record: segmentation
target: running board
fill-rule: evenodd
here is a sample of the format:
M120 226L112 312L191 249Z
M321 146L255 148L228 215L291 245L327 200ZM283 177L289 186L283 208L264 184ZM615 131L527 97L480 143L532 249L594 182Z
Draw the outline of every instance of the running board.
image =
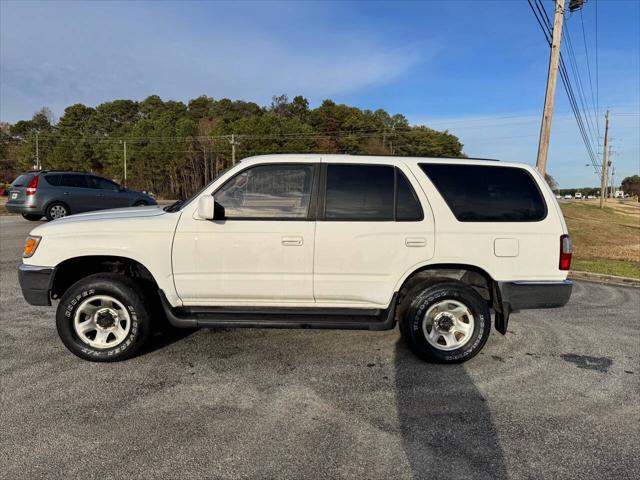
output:
M170 306L164 294L160 289L159 294L165 314L170 324L175 327L182 328L217 327L242 328L293 328L372 330L387 330L395 328L395 310L397 298L397 292L393 297L389 307L385 309L331 309L297 308L293 307L283 308L211 307L188 307L174 308Z

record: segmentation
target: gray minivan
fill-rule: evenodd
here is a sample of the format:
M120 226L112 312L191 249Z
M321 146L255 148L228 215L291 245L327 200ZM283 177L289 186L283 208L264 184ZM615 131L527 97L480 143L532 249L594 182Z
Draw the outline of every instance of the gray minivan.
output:
M6 207L9 212L22 214L25 219L33 221L40 220L44 214L49 221L72 214L102 209L149 205L157 205L155 200L150 194L130 190L110 180L96 175L76 172L52 171L31 171L20 175L12 182Z

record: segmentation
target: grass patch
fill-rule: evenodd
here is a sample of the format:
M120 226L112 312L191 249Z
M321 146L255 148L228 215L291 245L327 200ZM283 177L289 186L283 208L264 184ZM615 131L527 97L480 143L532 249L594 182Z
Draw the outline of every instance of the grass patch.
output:
M640 262L630 262L618 260L604 259L572 259L572 270L628 277L640 279Z
M598 205L579 202L570 202L560 204L574 245L574 251L572 269L598 273L640 278L640 209L629 205L625 210L619 209L616 203L601 210Z

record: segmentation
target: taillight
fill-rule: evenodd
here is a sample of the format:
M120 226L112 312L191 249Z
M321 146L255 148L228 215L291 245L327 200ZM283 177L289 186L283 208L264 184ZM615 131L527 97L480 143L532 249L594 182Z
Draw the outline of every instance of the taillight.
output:
M562 234L560 238L560 249L559 270L568 270L570 269L572 254L572 242L570 236L566 234Z
M38 184L38 176L34 176L27 186L26 193L27 196L31 196L35 194Z

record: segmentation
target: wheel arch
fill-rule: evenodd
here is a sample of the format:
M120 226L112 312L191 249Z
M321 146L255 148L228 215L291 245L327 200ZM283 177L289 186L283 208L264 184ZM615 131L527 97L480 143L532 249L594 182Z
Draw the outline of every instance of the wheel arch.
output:
M484 269L474 265L459 263L438 263L421 266L413 270L408 273L397 287L395 291L402 292L414 287L423 281L431 279L435 277L442 277L450 279L459 280L472 286L489 288L490 289L495 281L491 275Z
M46 217L48 209L54 204L61 204L65 206L70 214L72 214L73 213L71 208L67 202L61 200L55 199L48 201L45 205L43 209L43 213Z
M495 327L502 334L506 333L507 325L510 311L504 310L500 291L497 281L484 269L475 265L459 263L436 263L422 266L415 269L406 275L397 288L398 296L398 320L400 320L406 295L417 287L431 283L435 280L446 279L459 281L468 285L476 291L488 304L495 312Z
M158 287L158 283L151 273L143 264L138 261L128 257L111 255L92 255L86 256L73 257L65 260L56 266L51 283L51 297L58 300L70 286L79 280L93 274L105 272L117 273L139 281L152 292L157 293Z

